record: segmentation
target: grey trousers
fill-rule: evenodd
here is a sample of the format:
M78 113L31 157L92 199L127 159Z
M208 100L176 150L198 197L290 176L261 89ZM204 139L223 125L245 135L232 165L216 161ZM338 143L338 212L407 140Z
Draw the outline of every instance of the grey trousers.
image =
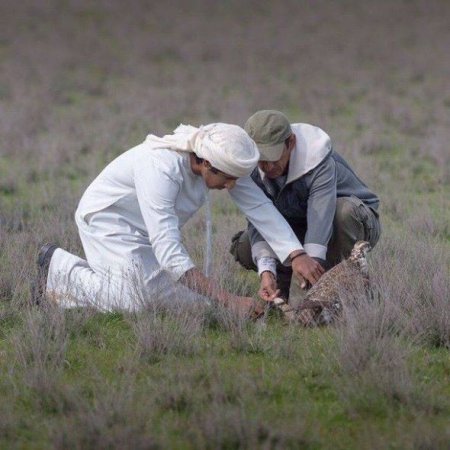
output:
M349 256L356 241L361 240L367 240L373 248L379 240L381 229L378 212L367 206L360 198L353 197L341 197L337 199L332 235L328 247L325 269L328 270ZM293 305L300 304L306 292L300 286L297 278L292 276L292 269L277 263L277 281L278 287L281 291L281 296L288 300ZM251 247L247 231L242 231L233 237L230 251L238 262L246 269L257 271L257 268L253 261L251 253ZM307 227L293 225L292 229L303 244Z

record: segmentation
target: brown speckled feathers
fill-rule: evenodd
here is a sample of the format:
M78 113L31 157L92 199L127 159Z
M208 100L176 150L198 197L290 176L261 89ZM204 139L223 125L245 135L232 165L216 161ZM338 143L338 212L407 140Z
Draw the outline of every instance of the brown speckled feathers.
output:
M341 297L344 292L349 291L355 286L363 284L367 286L369 282L366 254L370 249L369 243L365 241L356 242L349 258L336 265L322 276L318 282L309 290L303 302L297 310L298 321L306 326L323 325L331 323L336 316L342 311L342 302Z

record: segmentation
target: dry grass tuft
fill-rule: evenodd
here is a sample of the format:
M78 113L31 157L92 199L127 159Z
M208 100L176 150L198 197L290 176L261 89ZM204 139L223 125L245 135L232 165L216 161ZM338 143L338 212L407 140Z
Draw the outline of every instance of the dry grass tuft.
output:
M181 303L172 304L166 300L162 301L156 300L148 305L144 311L133 316L130 321L136 338L137 346L137 350L140 358L152 363L157 362L166 355L185 356L192 356L198 353L200 348L200 337L202 333L204 320L201 305L184 305Z
M80 401L76 412L66 417L62 424L54 429L52 435L53 447L57 449L96 449L100 448L121 449L125 448L157 450L163 448L153 436L151 431L152 405L149 397L141 396L135 391L133 379L129 378L114 384L105 383L98 385L92 401Z

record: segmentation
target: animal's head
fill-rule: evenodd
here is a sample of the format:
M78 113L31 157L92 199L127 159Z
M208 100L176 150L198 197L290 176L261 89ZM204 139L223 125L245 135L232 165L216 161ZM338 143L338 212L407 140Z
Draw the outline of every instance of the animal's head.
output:
M360 240L356 242L351 252L350 258L349 259L355 262L360 263L365 262L365 258L367 254L371 249L369 242Z

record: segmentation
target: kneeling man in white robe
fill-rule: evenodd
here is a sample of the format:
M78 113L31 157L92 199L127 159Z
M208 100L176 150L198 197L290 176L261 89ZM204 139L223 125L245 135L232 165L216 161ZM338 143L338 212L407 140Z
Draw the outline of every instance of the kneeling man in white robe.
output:
M208 297L245 315L255 310L253 298L238 296L226 291L197 269L182 243L180 229L188 220L204 204L208 189L227 189L233 201L266 240L280 260L288 264L292 263L294 274L302 276L295 266L295 256L303 252L302 246L288 224L271 202L249 177L259 158L257 147L244 130L235 125L217 123L198 128L181 125L171 134L160 138L150 134L144 142L120 155L105 168L85 191L75 214L75 218L86 257L86 261L54 245L46 245L41 249L38 260L40 281L33 294L35 303L46 297L54 299L63 307L90 305L106 311L117 309L135 310L159 295L168 298L198 299Z

